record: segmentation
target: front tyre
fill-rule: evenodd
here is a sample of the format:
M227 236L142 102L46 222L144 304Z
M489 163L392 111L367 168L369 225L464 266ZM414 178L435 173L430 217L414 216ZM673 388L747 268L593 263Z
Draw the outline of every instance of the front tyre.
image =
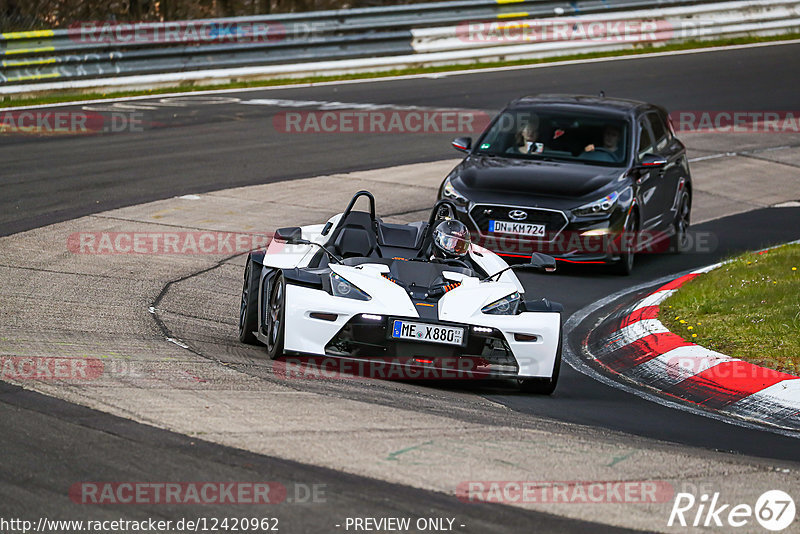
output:
M684 191L681 196L674 224L674 232L670 242L670 251L677 254L687 250L689 241L688 230L690 224L691 202L691 197L688 191Z
M624 232L621 239L621 257L619 261L611 267L616 274L624 276L630 275L633 269L634 260L636 247L638 242L638 222L635 211L631 211L626 222Z
M560 331L557 351L552 374L550 378L526 378L517 380L521 392L525 393L545 395L551 395L556 388L559 376L562 357L563 332Z
M286 285L285 280L282 274L277 274L272 284L268 304L266 311L265 326L267 341L267 353L270 359L276 359L283 354L285 307L285 295Z
M248 255L244 276L240 307L240 314L238 330L238 336L240 341L244 343L254 345L259 344L253 333L258 329L258 298L259 274L252 259Z

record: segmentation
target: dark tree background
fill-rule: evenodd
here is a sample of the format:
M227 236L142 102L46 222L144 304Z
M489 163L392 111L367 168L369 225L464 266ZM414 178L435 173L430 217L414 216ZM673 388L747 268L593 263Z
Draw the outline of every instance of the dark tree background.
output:
M146 21L150 22L238 16L334 9L414 3L431 0L405 0L401 1L375 0L0 0L0 31L5 32L67 27L74 23L107 21L130 22Z

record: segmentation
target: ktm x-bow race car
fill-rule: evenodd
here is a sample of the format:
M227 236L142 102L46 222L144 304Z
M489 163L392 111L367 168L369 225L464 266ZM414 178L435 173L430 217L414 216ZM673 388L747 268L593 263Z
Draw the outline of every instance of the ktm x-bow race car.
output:
M240 310L239 339L246 344L264 343L272 360L282 356L334 358L338 361L389 361L402 369L446 369L471 378L504 378L517 380L522 391L549 394L556 388L561 359L562 333L561 306L542 298L528 298L515 270L554 271L553 257L534 253L529 262L510 266L495 253L471 243L465 226L454 218L455 207L449 200L438 201L428 220L409 224L387 224L375 215L375 199L368 191L360 191L353 197L344 212L319 225L278 229L266 250L250 252L246 263ZM369 201L369 212L353 209L359 198Z

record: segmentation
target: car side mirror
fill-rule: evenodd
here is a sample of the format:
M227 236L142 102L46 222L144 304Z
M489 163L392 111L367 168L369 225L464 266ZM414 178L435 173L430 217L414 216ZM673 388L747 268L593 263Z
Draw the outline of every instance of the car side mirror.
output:
M457 151L468 153L472 146L472 137L460 137L452 140L452 145Z
M639 163L639 167L645 169L662 167L667 164L667 159L657 155L650 153L646 153L641 159Z
M302 231L300 227L287 227L283 228L280 228L276 230L274 237L276 240L285 242L288 244L299 244L298 241L302 241Z
M533 269L545 272L554 272L556 269L556 261L552 256L545 254L536 252L532 254L529 264Z

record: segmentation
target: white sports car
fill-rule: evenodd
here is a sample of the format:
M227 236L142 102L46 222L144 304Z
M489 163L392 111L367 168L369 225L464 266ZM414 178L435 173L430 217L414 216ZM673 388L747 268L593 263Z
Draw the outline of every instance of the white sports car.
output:
M440 258L433 251L433 229L442 220L449 220L455 209L447 199L436 203L429 220L405 225L385 223L375 215L375 199L368 191L359 191L344 212L319 225L278 229L266 250L250 252L246 263L240 310L239 339L246 344L263 343L272 359L285 355L335 358L339 361L389 360L400 368L455 369L463 376L517 379L522 391L549 394L556 388L561 359L562 333L561 306L546 299L527 299L515 270L554 271L556 262L550 256L534 254L530 262L511 266L489 250L470 243L460 259ZM368 199L369 212L353 209L359 197Z

